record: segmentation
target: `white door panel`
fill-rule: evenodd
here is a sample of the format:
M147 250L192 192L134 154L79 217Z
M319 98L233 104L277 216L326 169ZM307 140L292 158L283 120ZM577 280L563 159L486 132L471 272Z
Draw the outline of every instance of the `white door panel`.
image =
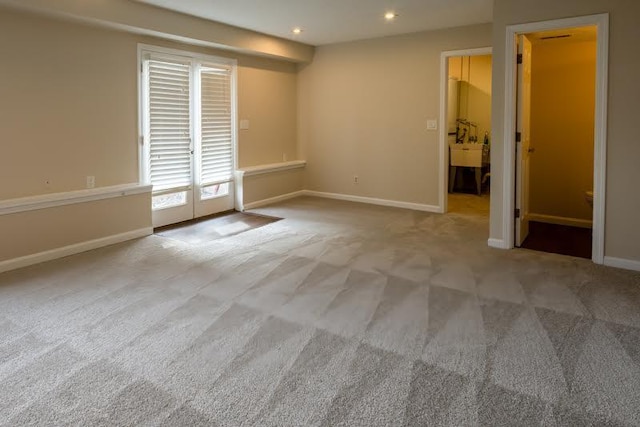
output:
M196 185L196 200L194 211L196 217L233 209L234 203L233 183L234 157L235 122L233 116L232 101L231 67L213 64L199 64L197 70L197 88L200 101L197 106L196 159L197 180Z

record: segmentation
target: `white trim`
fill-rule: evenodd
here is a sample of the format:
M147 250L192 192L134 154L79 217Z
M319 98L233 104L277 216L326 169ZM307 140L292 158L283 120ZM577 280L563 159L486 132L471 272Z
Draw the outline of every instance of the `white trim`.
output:
M147 78L148 70L148 65L143 59L143 52L138 44L137 55L137 67L138 65L137 76L138 99L137 106L138 132L138 139L137 143L138 153L138 182L142 183L149 184L148 175L148 167L146 159L148 159L148 150L149 144L145 136L145 131L147 124L142 122L146 116L143 112L147 103L146 85L144 83Z
M344 194L314 191L310 190L300 190L297 191L257 201L244 204L240 210L245 210L252 209L274 203L301 196L307 196L324 198L377 205L393 207L413 210L436 213L441 213L439 206L430 205L390 200Z
M503 176L502 183L503 211L502 238L506 249L510 249L514 247L515 225L514 211L515 205L515 147L513 147L513 137L516 131L516 118L517 112L515 95L517 93L516 82L517 65L515 60L517 55L516 32L511 29L513 27L507 27L505 54L505 72L504 83L505 87L504 108L503 159ZM498 185L498 181L492 181L492 184Z
M603 264L607 266L629 270L640 271L640 261L613 257L605 256L603 262Z
M598 28L597 49L595 105L594 154L594 186L593 217L592 260L596 263L604 263L605 231L605 208L606 176L607 136L608 96L608 83L609 15L604 13L599 19Z
M233 183L234 187L234 209L241 212L245 210L244 203L243 180L243 174L236 170L234 173L235 178Z
M64 257L99 248L150 235L153 233L153 228L147 227L105 237L53 249L0 262L0 273L3 272L28 266Z
M591 220L582 219L578 218L564 217L550 215L530 213L527 216L530 221L534 221L544 223L562 225L584 228L592 228L593 224Z
M5 200L0 202L0 216L5 215L29 211L94 201L118 197L147 193L151 192L152 186L148 185L142 185L135 183L105 187L39 195Z
M322 192L308 190L304 190L303 195L339 200L371 204L376 205L387 206L420 211L438 213L442 213L439 206L422 204L375 198L351 195L345 194Z
M243 190L245 177L254 176L303 168L307 165L305 160L295 160L293 161L269 164L246 167L235 171L235 202L234 206L236 210L241 211L288 199L300 195L299 192L295 192L273 197L271 198L249 203L244 205L244 192Z
M253 202L248 203L244 205L242 211L256 208L287 200L304 195L305 195L305 189L281 195Z
M294 169L303 168L307 165L305 160L296 160L293 161L277 163L254 166L247 167L240 169L237 171L242 177L246 177L251 176L276 172L284 171Z
M447 105L448 73L448 61L449 57L488 55L492 54L492 47L479 48L449 51L444 51L441 53L440 66L440 111L439 152L439 202L440 212L445 213L448 211L448 187L449 151L447 141L447 134L448 130L447 121Z
M488 238L488 246L494 248L503 249L507 249L509 248L505 241L501 239Z
M505 64L505 79L503 154L503 179L502 236L509 250L514 247L514 237L515 167L514 142L516 117L515 88L516 64L516 46L515 39L518 34L525 34L533 32L595 25L597 30L596 86L595 103L594 164L594 198L593 221L592 261L601 265L604 261L605 194L606 174L607 116L609 13L602 14L506 26Z

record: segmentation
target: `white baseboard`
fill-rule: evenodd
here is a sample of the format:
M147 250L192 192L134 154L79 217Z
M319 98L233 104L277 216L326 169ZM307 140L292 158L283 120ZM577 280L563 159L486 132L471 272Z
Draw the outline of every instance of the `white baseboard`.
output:
M605 256L604 259L604 265L628 270L640 271L640 261L636 260L632 260L620 258Z
M547 215L541 214L529 213L528 218L529 220L538 222L561 225L577 227L586 228L592 228L594 223L590 220L586 220L577 218L562 217L558 216Z
M488 241L488 246L493 248L504 249L510 249L510 246L506 244L506 242L502 239L489 238Z
M61 247L4 261L0 261L0 273L48 261L114 244L150 235L154 232L152 226L143 228L105 237Z
M304 190L303 193L305 195L340 200L363 203L401 208L420 211L438 213L443 213L442 207L438 206L391 200L343 194L322 192L308 190Z
M243 212L245 210L252 209L260 207L282 201L294 198L305 194L305 190L297 191L265 199L243 204L242 208Z

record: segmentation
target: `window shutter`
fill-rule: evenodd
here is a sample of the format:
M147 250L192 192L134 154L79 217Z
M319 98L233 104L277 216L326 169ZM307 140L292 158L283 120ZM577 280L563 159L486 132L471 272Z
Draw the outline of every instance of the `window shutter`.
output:
M207 64L201 66L200 73L201 99L201 127L200 131L201 141L201 151L200 184L204 185L216 183L227 182L232 179L233 167L233 141L231 93L231 67L220 65L214 65Z
M148 63L148 82L149 122L148 127L150 146L150 162L149 166L150 180L155 192L171 189L187 188L191 186L192 178L191 170L192 166L190 87L190 63L174 60L149 58Z

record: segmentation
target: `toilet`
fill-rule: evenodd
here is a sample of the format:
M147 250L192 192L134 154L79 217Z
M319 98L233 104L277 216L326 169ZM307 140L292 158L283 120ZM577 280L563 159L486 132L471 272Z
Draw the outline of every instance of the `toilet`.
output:
M593 191L586 191L585 194L585 199L591 208L593 208Z

